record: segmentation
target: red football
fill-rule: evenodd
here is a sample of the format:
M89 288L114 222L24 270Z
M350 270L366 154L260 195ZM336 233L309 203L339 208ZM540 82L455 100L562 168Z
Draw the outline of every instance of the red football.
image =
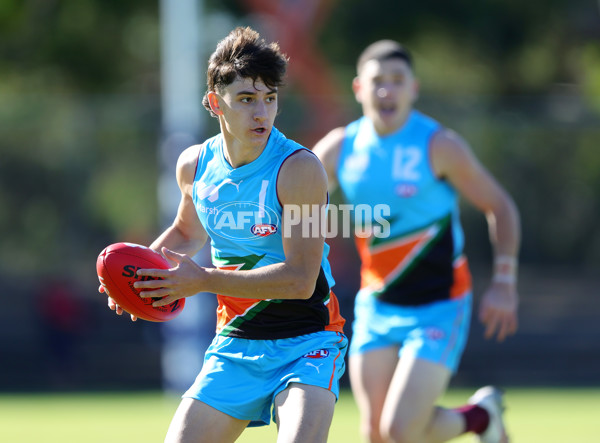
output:
M185 306L185 299L179 299L165 306L157 307L151 305L157 298L139 298L140 290L133 287L134 282L143 279L148 279L152 277L138 277L136 273L138 269L169 269L171 266L165 258L148 247L131 243L122 242L109 245L99 254L96 266L97 272L100 282L110 297L127 312L145 320L156 322L168 321L179 315Z

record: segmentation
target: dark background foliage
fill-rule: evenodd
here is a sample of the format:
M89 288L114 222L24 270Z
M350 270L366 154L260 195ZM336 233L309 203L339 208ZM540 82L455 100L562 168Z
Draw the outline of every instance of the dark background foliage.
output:
M96 349L128 330L127 342L134 344L157 332L147 325L134 329L109 317L96 291L95 258L104 245L124 240L148 244L160 230L157 190L160 168L158 147L161 142L160 53L159 4L142 0L2 0L0 8L0 280L15 310L0 313L6 332L0 340L0 349L17 361L11 365L23 374L19 359L31 360L44 347L38 299L49 288L64 285L81 304L88 328L69 324L80 346ZM426 0L415 2L343 0L331 3L326 19L309 35L311 44L326 62L335 85L329 100L337 104L339 124L360 115L350 89L356 56L374 39L391 38L401 41L414 52L421 91L418 107L465 136L479 157L513 195L521 211L523 228L522 266L530 293L523 293L525 314L546 305L547 288L565 288L550 300L580 300L572 316L554 324L577 324L583 303L593 306L599 292L595 283L600 263L599 193L600 189L600 26L597 3L579 0L520 1ZM277 124L286 134L308 145L329 128L308 128L312 109L306 93L292 76L283 98L283 110ZM245 1L207 0L204 5L208 52L235 25L259 25ZM490 253L485 224L481 215L465 205L463 215L468 251L478 280L488 276ZM356 281L351 249L346 243L333 248L339 290L349 306ZM217 130L215 120L207 118L205 138ZM558 275L561 283L546 284ZM12 346L17 339L26 346ZM349 256L351 265L342 265Z

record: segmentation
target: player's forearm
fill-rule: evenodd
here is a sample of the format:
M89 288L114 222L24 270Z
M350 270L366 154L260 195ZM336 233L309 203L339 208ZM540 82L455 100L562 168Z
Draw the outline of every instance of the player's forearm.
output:
M519 212L511 198L506 198L502 206L492 213L488 214L488 220L490 231L490 239L493 247L494 259L493 280L508 283L516 281L518 266L518 255L520 246L521 232Z
M203 291L211 292L223 295L241 298L264 299L309 299L314 291L318 273L301 270L293 267L286 263L282 262L247 271L235 271L209 268L205 270L202 283Z
M184 233L174 225L172 225L165 230L150 246L150 248L159 252L160 252L162 247L164 247L182 254L186 254L192 257L203 247L205 240L184 235Z
M506 198L501 206L487 216L490 229L490 239L494 248L495 255L508 255L516 257L519 253L521 233L519 212L511 198Z

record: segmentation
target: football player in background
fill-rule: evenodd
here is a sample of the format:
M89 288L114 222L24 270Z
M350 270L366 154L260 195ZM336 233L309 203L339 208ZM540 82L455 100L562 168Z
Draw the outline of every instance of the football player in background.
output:
M463 138L412 107L419 93L410 53L396 41L382 40L369 45L357 61L357 75L352 84L356 99L362 106L362 117L346 126L334 129L316 144L313 151L319 156L328 174L330 187L339 186L346 203L352 205L388 205L389 236L356 239L361 265L361 287L355 299L355 318L349 354L349 366L352 389L361 414L361 429L366 440L372 443L395 442L443 442L467 432L474 433L479 442L496 443L507 441L502 416L502 392L490 386L478 390L463 408L445 409L435 405L447 388L452 374L456 371L467 340L472 300L471 277L463 250L464 240L458 212L458 196L464 197L487 217L494 256L494 268L491 282L479 305L479 318L485 327L485 337L502 341L517 330L517 258L520 241L520 224L518 211L512 199L476 158Z

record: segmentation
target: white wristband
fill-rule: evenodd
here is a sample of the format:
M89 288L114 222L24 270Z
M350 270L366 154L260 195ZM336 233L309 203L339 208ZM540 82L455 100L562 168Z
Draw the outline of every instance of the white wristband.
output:
M516 278L515 274L507 273L504 273L500 274L494 274L494 275L491 281L496 283L515 284L516 282Z
M517 260L515 257L507 255L501 255L494 258L494 268L493 272L498 275L512 275L516 274L517 266Z
M507 255L499 255L494 258L494 265L497 266L505 266L516 267L517 265L517 258L513 256Z

